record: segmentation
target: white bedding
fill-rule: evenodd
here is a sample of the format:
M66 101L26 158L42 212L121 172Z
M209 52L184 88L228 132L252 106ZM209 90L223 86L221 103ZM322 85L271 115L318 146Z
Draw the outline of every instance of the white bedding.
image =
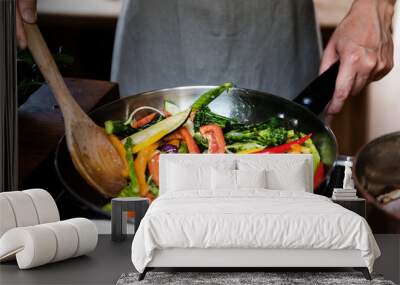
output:
M359 249L367 267L372 271L374 260L381 254L366 220L354 213L332 202L328 198L306 192L290 191L273 191L262 189L249 189L241 191L221 191L219 197L215 197L215 193L208 195L204 192L194 191L174 192L164 194L153 202L141 223L134 238L132 246L132 261L136 269L141 273L152 258L155 249L176 248L270 248L279 249L283 248L296 249Z

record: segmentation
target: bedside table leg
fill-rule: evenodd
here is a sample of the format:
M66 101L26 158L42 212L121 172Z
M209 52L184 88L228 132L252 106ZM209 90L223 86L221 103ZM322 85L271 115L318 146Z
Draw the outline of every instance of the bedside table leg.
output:
M354 270L360 271L362 272L366 280L372 280L371 276L367 267L358 267L353 269L356 269Z
M136 234L138 228L142 219L144 216L149 206L149 204L147 203L138 203L135 205L135 209L136 215L134 221L134 233Z
M112 201L112 205L111 222L112 241L122 241L126 238L127 216L123 204L117 201Z
M143 272L139 274L138 281L142 281L145 277L148 270L146 267Z

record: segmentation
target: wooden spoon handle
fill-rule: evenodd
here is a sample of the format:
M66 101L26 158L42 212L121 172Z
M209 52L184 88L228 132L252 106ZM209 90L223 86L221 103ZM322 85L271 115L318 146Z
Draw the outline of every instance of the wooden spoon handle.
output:
M72 96L66 85L48 48L37 25L24 23L24 26L27 38L27 44L30 51L43 76L48 84L56 99L60 107L66 122L73 118L75 116L85 114Z

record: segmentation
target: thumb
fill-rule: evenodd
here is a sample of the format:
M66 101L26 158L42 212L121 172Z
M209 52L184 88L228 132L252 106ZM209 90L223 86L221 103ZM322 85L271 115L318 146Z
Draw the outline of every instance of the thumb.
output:
M331 40L326 47L323 53L320 66L319 73L320 74L327 70L329 67L337 61L339 57L336 51L336 50L335 46Z

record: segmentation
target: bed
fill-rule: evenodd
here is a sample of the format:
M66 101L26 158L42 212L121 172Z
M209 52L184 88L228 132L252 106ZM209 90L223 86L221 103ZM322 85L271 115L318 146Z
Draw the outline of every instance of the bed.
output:
M132 244L132 261L136 269L141 273L138 279L143 279L147 271L154 268L213 267L253 268L288 267L351 267L362 271L365 277L369 280L374 261L381 254L368 225L364 218L334 203L329 198L312 194L312 159L310 155L197 155L169 154L160 156L160 196L153 202L139 226Z

